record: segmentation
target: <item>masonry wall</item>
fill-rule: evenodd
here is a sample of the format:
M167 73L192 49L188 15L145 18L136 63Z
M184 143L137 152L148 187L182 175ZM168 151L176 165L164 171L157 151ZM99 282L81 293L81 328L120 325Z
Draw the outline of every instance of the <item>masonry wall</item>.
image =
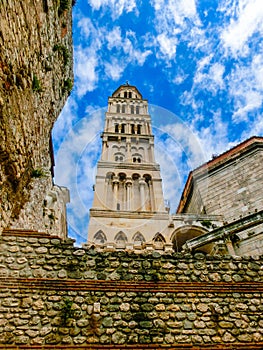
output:
M206 214L222 215L227 223L236 220L243 216L247 215L263 208L263 199L261 190L263 182L263 169L262 165L263 159L263 151L261 145L241 155L236 155L235 158L223 164L214 169L210 169L200 177L196 174L195 184L192 196L187 207L183 212L192 213L200 213L201 208L205 208ZM202 205L200 205L200 195L201 197Z
M18 231L5 231L0 242L0 348L44 348L91 349L128 348L157 349L161 348L178 349L228 349L233 346L237 349L255 349L263 346L262 291L262 257L214 257L206 256L201 253L183 255L179 253L161 255L156 252L138 255L126 252L113 252L97 253L93 250L74 247L71 239L63 240L31 233L31 237Z
M52 169L53 161L52 156L51 129L62 108L71 89L73 80L72 70L71 1L49 0L34 0L30 1L18 0L2 0L0 4L0 134L1 143L0 148L0 233L3 228L13 226L27 228L47 230L43 210L48 209L43 200L54 190L52 180ZM49 221L48 226L53 223ZM41 182L37 181L41 178Z

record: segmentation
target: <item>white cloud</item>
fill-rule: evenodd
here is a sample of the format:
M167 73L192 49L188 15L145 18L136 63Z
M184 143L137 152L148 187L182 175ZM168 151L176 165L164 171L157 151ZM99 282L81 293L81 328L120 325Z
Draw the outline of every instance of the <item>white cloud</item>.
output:
M104 67L105 65L105 72L107 76L111 79L115 81L119 79L121 76L126 67L126 64L124 64L117 59L118 58L114 58L110 61L112 62L105 62Z
M229 90L230 95L234 100L234 105L233 122L237 123L248 119L248 113L256 111L258 108L262 107L263 99L263 54L259 54L254 56L251 63L247 62L246 65L242 63L236 65L235 68L229 76L228 78Z
M120 27L116 26L118 27L114 27L111 31L110 30L106 36L106 39L108 43L107 46L109 50L110 50L115 47L119 48L122 47L123 42L122 38L121 31Z
M176 49L177 41L178 41L176 37L170 37L166 34L164 33L162 33L158 35L156 39L160 50L163 56L167 57L169 60L173 58L174 57L176 53Z
M155 11L155 21L154 19L156 35L152 34L150 43L156 47L157 58L161 58L167 61L167 63L171 60L175 58L180 34L185 36L189 36L193 27L201 25L196 9L195 0L152 0L151 3ZM186 20L186 19L190 20L191 24ZM184 36L184 41L188 40Z
M96 164L100 151L101 142L100 137L100 133L103 127L103 122L105 109L101 109L89 115L79 121L76 125L72 126L64 140L61 144L57 155L55 173L56 182L60 185L70 188L70 196L71 200L68 206L68 223L71 228L80 235L86 235L88 212L89 206L93 199L92 185L94 182L96 168ZM81 224L85 221L86 228Z
M88 2L93 9L94 10L101 10L101 9L105 10L105 8L110 8L112 15L113 18L115 19L119 17L125 13L128 13L134 11L138 15L138 11L136 7L136 0L88 0Z
M263 11L262 0L240 0L239 5L238 13L238 17L236 20L232 20L226 29L225 27L221 35L221 39L226 50L229 49L234 56L238 55L245 56L248 54L249 50L247 43L249 39L254 33L259 32L262 36L263 30Z
M85 48L79 47L75 49L75 79L77 94L80 98L87 93L86 92L94 90L98 81L98 74L96 70L99 64L99 59L95 51L91 48Z

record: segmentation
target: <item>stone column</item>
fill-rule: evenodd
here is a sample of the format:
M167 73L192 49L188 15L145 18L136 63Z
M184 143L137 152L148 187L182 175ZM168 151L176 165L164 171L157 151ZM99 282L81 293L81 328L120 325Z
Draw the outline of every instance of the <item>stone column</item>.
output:
M109 160L107 159L108 151L107 153L108 149L107 144L107 140L108 139L104 138L103 139L102 149L101 160Z
M146 198L145 197L145 186L146 184L144 179L142 178L139 179L140 190L140 194L141 208L142 211L145 211L145 202Z
M119 180L117 176L114 176L113 181L113 210L117 210L118 194L118 188Z
M149 148L150 163L151 161L153 164L154 160L154 147L153 140L150 140L149 145L150 150Z
M131 206L131 192L132 180L131 178L127 178L126 181L126 210L128 210L128 211L132 209Z
M227 248L229 255L233 255L232 256L236 255L232 242L230 239L231 238L226 238L225 240L225 244Z
M150 179L149 184L149 191L150 199L151 207L151 211L155 211L154 195L153 190L152 182Z

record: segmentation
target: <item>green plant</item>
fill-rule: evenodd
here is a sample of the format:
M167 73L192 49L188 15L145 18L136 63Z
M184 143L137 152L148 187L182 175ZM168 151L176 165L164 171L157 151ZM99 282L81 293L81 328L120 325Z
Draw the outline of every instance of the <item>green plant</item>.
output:
M58 2L60 2L58 10L59 17L64 11L69 9L69 0L61 0Z
M45 176L45 174L43 170L38 168L37 169L33 169L31 173L31 176L34 178L40 178Z
M62 91L64 94L67 90L69 92L71 91L73 87L73 83L71 79L68 78L68 79L64 81L64 85L62 89Z
M55 44L53 47L53 51L55 52L57 51L61 53L63 58L64 64L66 66L68 64L70 55L69 54L68 48L67 47L63 45Z
M64 300L64 303L61 309L61 317L63 325L65 325L68 319L74 317L74 310L72 310L73 301L67 298L67 299Z
M41 92L42 90L40 82L35 74L34 76L33 74L32 86L32 90L35 92Z
M203 220L202 222L201 220L201 225L207 228L211 228L212 224L211 222L207 220Z

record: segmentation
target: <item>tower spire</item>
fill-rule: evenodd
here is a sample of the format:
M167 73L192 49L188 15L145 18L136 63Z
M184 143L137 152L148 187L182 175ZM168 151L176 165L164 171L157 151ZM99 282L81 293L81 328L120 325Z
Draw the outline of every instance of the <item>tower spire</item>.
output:
M126 81L126 85L122 85L109 97L102 139L103 144L101 158L98 164L93 205L90 211L90 218L88 240L93 244L98 244L120 246L134 245L135 241L140 237L141 243L149 241L162 229L162 219L167 223L167 214L165 210L159 164L155 162L154 149L154 139L151 126L151 118L148 112L148 102L142 98L141 94L137 88Z

